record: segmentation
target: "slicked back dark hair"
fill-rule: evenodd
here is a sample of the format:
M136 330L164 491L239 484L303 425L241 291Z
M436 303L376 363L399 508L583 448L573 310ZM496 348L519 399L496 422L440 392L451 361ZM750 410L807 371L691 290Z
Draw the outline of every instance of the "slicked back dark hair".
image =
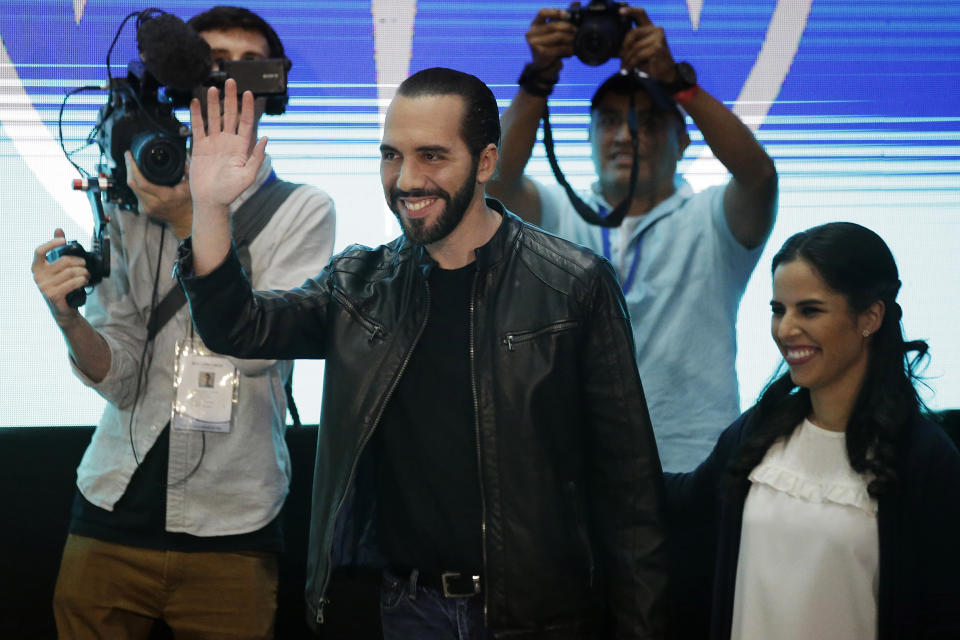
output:
M461 123L461 135L472 155L476 158L491 143L499 147L501 133L498 106L492 91L478 77L448 68L436 67L420 71L410 76L398 87L397 94L411 98L430 96L457 95L462 98L465 106L463 119Z
M844 297L853 313L860 314L877 301L884 302L885 312L881 325L871 338L867 371L846 427L845 442L849 460L856 473L867 474L869 494L877 497L896 485L900 438L923 407L914 385L917 379L916 368L927 352L927 344L923 340L904 341L901 325L902 309L895 300L901 284L893 255L879 235L864 227L850 222L834 222L815 227L791 236L773 258L771 271L796 260L802 260L812 267L830 288ZM770 384L761 396L754 412L752 425L729 469L734 486L745 486L750 471L761 461L767 450L777 439L789 437L811 410L809 390L795 386L788 372Z
M219 5L196 15L186 23L197 32L210 31L224 31L238 28L248 31L257 32L264 36L267 42L271 58L286 58L282 42L276 32L262 17L243 7Z

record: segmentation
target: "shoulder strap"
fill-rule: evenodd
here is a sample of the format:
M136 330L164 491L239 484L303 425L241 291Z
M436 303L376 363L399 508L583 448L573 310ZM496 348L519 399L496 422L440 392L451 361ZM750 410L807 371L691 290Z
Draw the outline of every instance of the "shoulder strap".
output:
M232 235L234 243L237 247L240 261L249 275L251 264L249 245L267 225L276 211L296 188L301 185L274 178L263 185L233 213ZM148 323L148 341L152 341L169 320L173 317L186 302L185 294L180 286L176 284L165 296L151 313Z
M234 243L238 251L240 261L249 276L251 272L251 259L249 251L249 246L269 222L278 208L284 203L291 193L302 185L281 180L274 177L263 185L246 201L234 213L232 217L232 234Z

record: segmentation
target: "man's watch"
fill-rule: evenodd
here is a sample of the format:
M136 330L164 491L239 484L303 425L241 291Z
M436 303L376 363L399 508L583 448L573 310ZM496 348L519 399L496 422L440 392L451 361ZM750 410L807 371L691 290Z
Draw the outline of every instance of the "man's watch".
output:
M662 83L665 92L673 96L676 101L682 104L691 98L697 85L697 77L694 68L687 62L675 63L675 79L669 83Z
M680 62L674 64L675 74L675 78L672 82L666 83L661 83L665 91L670 94L690 89L697 85L697 77L694 69L688 62Z

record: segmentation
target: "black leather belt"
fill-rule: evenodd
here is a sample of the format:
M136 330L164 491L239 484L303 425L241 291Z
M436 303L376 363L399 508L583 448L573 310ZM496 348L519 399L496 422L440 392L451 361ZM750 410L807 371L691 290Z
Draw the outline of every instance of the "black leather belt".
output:
M480 575L456 572L430 573L417 573L416 580L417 585L437 591L447 598L461 598L470 597L482 593L482 583ZM390 573L399 579L405 581L410 579L412 571L391 569Z

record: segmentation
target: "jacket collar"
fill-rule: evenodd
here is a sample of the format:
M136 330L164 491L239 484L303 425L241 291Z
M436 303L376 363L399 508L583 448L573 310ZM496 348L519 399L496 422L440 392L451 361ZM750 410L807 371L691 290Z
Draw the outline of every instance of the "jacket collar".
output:
M522 228L522 223L518 217L509 211L496 199L487 196L485 201L487 206L501 215L503 219L494 236L484 245L475 249L477 268L481 270L488 269L505 258L518 237ZM430 269L434 268L437 264L423 245L416 245L410 244L415 262L423 272L424 276L429 275ZM409 243L405 237L402 242Z

